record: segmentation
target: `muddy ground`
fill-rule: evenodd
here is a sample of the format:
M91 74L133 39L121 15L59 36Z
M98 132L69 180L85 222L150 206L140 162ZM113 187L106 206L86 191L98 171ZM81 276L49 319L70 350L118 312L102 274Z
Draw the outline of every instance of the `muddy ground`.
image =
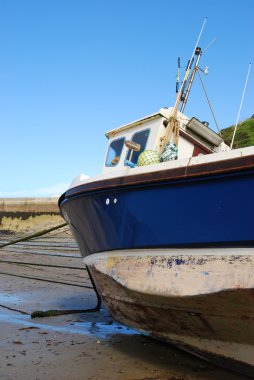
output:
M63 316L31 319L31 313L36 310L58 309L59 310L93 308L96 304L96 296L93 290L86 271L75 244L66 227L32 241L17 244L0 250L0 379L53 379L92 380L96 379L127 380L161 379L180 380L234 380L245 379L245 377L214 366L170 346L156 341L122 325L113 320L109 313L103 307L99 312L62 315ZM6 226L0 237L1 242L14 239L17 235L6 231ZM19 236L27 232L27 224L24 230L18 229Z

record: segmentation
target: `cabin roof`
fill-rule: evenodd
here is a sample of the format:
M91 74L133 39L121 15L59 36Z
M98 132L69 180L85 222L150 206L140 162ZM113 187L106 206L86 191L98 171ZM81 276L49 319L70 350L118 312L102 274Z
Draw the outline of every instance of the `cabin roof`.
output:
M137 125L141 125L145 123L149 120L152 120L160 117L163 116L160 112L146 116L145 118L139 119L127 124L121 126L117 128L113 129L109 131L105 134L107 138L110 138L115 136L116 134L121 132L125 130L128 130L137 126Z
M173 107L167 108L166 107L160 109L159 112L151 114L143 118L139 119L127 124L121 126L117 128L113 129L109 131L105 134L107 138L111 138L115 136L117 134L123 131L128 130L137 126L137 125L141 125L145 123L154 119L162 117L165 118L169 118L170 116L173 111Z
M184 135L186 139L190 140L201 143L209 146L208 152L214 146L218 147L223 140L220 135L219 135L208 126L206 126L200 121L194 117L190 119L179 111L177 113L177 117L180 122L180 133ZM171 108L162 108L156 113L151 114L147 116L116 128L111 130L106 133L106 136L108 139L113 138L118 134L124 131L129 130L136 127L146 123L152 120L162 118L169 119L173 112L174 108L170 107Z

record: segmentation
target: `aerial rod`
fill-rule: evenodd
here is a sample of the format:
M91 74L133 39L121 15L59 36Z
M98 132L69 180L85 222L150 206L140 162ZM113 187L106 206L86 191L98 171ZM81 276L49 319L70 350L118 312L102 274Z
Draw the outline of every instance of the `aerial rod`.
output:
M194 57L195 53L199 43L201 37L207 20L207 17L205 17L199 34L197 40L191 57L188 63L185 76L179 92L177 97L176 102L174 107L174 111L172 117L175 118L181 101L182 93L185 87L188 80L189 72L190 72Z
M193 60L194 62L194 56L192 59L188 61L185 74L184 81L184 85L182 87L181 91L181 95L180 102L184 100L185 89L187 85L189 74L192 68Z
M198 67L200 59L202 54L204 54L207 49L216 41L216 38L214 38L207 46L204 50L200 50L202 49L200 47L196 47L195 54L197 57L195 65L190 78L188 86L186 92L184 87L183 89L181 98L182 104L180 111L183 113L188 99L193 82L197 71L200 70L204 72L206 75L206 72ZM186 85L187 87L187 82ZM216 124L217 126L217 121Z
M203 51L204 54L216 40L216 38L213 38L213 39L206 47Z
M245 92L247 85L249 77L251 66L252 65L250 61L250 63L248 69L247 75L242 96L238 113L234 130L231 142L230 148L232 151L234 141L237 128L238 122L239 122L240 114L244 98L245 94Z
M172 115L169 119L169 122L163 139L160 145L160 152L163 152L166 146L171 140L172 134L173 136L173 142L174 142L176 146L178 146L179 132L179 122L176 117L181 100L182 94L187 82L188 82L188 78L194 58L195 53L197 48L204 29L207 19L207 17L205 17L193 51L192 55L188 63L185 76L181 86L180 90L177 95L175 104Z
M182 105L180 111L180 112L184 112L185 107L189 96L190 92L195 76L196 73L198 69L199 60L200 60L202 53L202 51L200 47L197 47L195 53L195 54L197 57L196 62L191 75L188 86L185 92L182 93L181 102L182 100Z

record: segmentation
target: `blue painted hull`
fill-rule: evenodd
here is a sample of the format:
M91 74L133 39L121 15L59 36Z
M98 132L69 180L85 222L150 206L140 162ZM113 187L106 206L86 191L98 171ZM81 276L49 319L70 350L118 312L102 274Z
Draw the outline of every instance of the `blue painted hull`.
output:
M254 225L253 221L254 209L253 195L254 191L254 170L226 174L214 175L144 184L111 188L82 192L69 198L62 198L60 205L63 214L69 221L78 243L83 256L103 251L143 248L232 246L254 246Z

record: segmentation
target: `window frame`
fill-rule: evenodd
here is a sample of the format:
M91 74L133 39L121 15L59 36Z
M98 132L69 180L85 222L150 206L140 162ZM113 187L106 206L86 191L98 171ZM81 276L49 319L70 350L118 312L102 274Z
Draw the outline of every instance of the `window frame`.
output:
M145 131L148 131L149 132L148 135L146 142L144 146L143 152L145 150L147 145L148 139L150 135L151 131L151 128L145 128L145 129L138 131L137 131L132 135L131 140L135 142L135 140L133 140L133 139L135 135ZM124 161L124 165L127 166L127 163L126 165L125 161L127 161L127 157L130 151L130 149L128 149L126 155L125 159Z
M120 137L116 139L113 139L110 143L108 147L107 153L105 161L105 166L108 167L116 167L119 163L121 159L122 152L124 147L124 145L126 138L125 136L121 137ZM120 157L119 161L115 164L109 163L111 164L107 163L110 149L110 148L112 144L118 141L121 141L119 140L123 140L123 142L119 156Z

